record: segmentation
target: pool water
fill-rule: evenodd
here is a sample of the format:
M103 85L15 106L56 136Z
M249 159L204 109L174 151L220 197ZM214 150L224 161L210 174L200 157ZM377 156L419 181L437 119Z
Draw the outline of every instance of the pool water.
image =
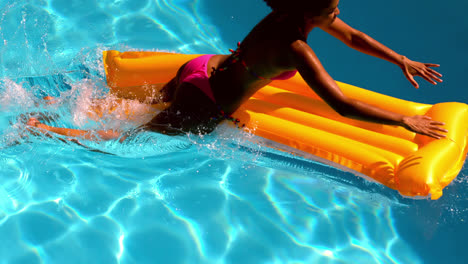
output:
M172 137L151 133L140 133L123 142L70 142L59 136L34 135L26 131L22 122L25 113L45 113L51 125L75 128L98 128L103 124L87 120L82 108L92 98L103 96L107 92L101 59L102 51L108 49L131 50L159 50L190 53L227 53L269 10L262 1L163 0L0 0L0 185L0 263L256 263L466 263L468 258L464 245L468 230L467 166L437 201L402 198L397 192L321 163L266 147L262 139L224 125L208 136L188 135ZM311 35L309 41L328 71L335 79L401 98L427 103L446 101L468 102L464 79L466 71L468 24L462 11L468 9L468 2L456 1L445 6L436 1L395 1L387 2L342 0L340 18L409 57L426 62L440 63L445 82L436 86L422 83L418 90L411 87L397 67L351 50L319 30ZM57 97L57 103L49 105L40 100L45 94ZM124 119L120 125L130 127Z

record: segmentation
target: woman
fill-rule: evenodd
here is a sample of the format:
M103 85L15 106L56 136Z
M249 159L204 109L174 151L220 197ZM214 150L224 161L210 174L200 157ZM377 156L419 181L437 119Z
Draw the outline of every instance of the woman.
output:
M327 103L342 116L385 124L402 126L411 131L439 139L446 136L439 132L448 132L440 127L444 123L433 121L427 116L406 116L384 110L345 96L332 78L327 73L306 40L312 29L318 27L332 35L351 47L364 53L378 57L398 65L411 83L417 88L419 87L413 76L419 76L431 83L442 82L441 75L431 68L439 65L416 62L398 54L365 34L349 26L337 17L340 12L338 6L339 0L263 0L274 10L258 24L253 29L231 55L205 55L188 62L179 69L177 76L168 83L163 90L165 101L171 101L171 105L141 128L168 134L177 134L183 132L210 133L223 118L230 115L258 90L268 84L273 80L290 78L298 71L310 87ZM120 133L114 131L106 133L101 131L105 139L119 137ZM29 124L53 131L51 127L41 124L33 119Z

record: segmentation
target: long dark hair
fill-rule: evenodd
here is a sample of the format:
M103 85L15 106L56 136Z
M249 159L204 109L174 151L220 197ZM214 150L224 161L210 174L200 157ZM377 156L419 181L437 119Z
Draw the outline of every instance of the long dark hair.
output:
M329 7L331 0L264 0L265 3L275 11L289 13L302 13L306 12L319 15L323 9Z

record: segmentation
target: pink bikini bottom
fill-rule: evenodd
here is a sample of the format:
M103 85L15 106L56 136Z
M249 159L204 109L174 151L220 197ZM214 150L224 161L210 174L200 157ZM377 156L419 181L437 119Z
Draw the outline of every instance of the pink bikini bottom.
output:
M216 104L216 100L215 99L210 85L209 78L207 74L207 65L210 58L215 55L211 54L203 55L194 59L187 63L181 73L179 78L179 82L184 82L189 83L194 85L198 88L204 93Z

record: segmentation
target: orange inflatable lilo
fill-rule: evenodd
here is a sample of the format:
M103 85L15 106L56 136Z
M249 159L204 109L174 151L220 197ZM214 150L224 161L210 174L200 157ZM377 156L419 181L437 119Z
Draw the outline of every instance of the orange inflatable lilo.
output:
M426 115L436 120L445 121L445 127L448 131L446 138L437 140L411 132L403 128L360 121L343 117L338 114L313 92L298 74L291 79L284 81L275 81L260 90L232 115L240 120L242 124L256 135L319 157L348 168L356 172L367 176L407 196L430 196L433 200L442 197L442 189L450 183L460 172L467 154L468 105L454 102L431 105L406 101L380 94L342 83L338 83L343 92L348 96L388 110L406 115ZM132 52L104 51L104 65L108 84L113 92L123 97L143 99L152 95L152 90L143 87L160 86L173 78L181 65L199 55L190 55L154 52Z

